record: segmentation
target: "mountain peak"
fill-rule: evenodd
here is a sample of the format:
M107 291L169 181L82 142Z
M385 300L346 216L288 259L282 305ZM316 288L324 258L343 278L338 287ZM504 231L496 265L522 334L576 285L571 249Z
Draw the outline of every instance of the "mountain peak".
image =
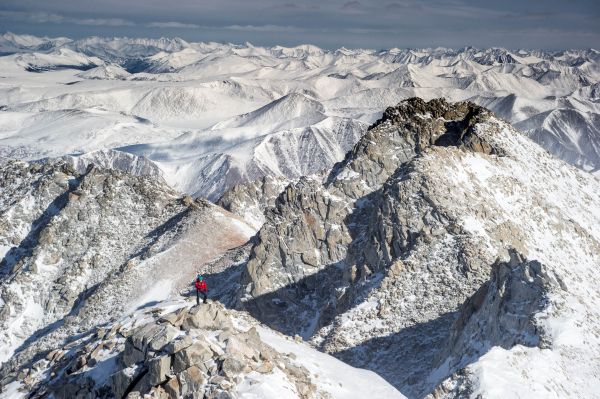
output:
M493 114L488 110L469 101L450 103L443 98L431 100L427 102L420 98L415 97L403 101L395 107L388 107L384 112L382 117L371 127L394 125L400 128L404 127L414 133L415 140L418 144L417 150L431 145L444 146L457 146L479 152L498 154L502 153L476 134L474 126L489 119Z

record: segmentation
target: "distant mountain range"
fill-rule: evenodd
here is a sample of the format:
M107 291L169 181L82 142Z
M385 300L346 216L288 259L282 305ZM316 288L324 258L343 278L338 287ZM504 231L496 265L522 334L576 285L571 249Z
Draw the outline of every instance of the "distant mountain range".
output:
M180 191L215 200L231 187L265 176L292 179L329 168L355 143L386 107L409 97L467 99L493 110L555 155L587 171L596 172L600 166L600 52L594 49L557 51L489 49L340 49L331 51L308 45L290 48L212 43L190 43L180 39L85 38L77 41L66 38L45 38L7 33L0 37L0 108L0 154L2 158L33 159L68 155L82 158L78 164L92 161L134 172L158 170L169 184ZM118 156L118 151L133 154L112 162L107 154ZM156 167L141 168L134 166L148 161ZM114 150L98 157L98 150ZM129 168L126 159L134 163Z

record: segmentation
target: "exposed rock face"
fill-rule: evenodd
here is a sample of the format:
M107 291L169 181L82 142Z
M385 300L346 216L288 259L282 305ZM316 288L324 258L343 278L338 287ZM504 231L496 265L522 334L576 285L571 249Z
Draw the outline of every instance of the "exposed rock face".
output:
M509 349L517 345L532 347L548 348L550 338L537 319L539 315L549 304L549 295L552 290L560 290L564 288L564 283L546 269L543 265L536 261L527 261L513 249L510 254L510 262L496 262L492 267L492 277L481 288L462 305L443 352L438 357L438 366L431 374L446 374L450 371L457 370L431 393L432 398L460 398L473 391L473 381L464 367L475 361L495 346Z
M411 99L389 109L324 181L304 177L286 187L266 214L266 222L250 244L230 252L208 265L206 272L224 284L212 294L229 304L234 302L268 325L311 343L353 365L374 370L411 398L434 397L532 397L541 392L582 398L598 391L600 370L600 293L593 283L600 279L600 214L597 204L600 181L555 159L487 111L468 102L450 104L442 100ZM90 170L83 176L64 166L42 170L15 163L8 165L8 175L35 180L33 195L60 194L51 212L26 210L27 201L2 197L5 232L1 242L24 243L7 255L2 276L3 326L12 329L19 313L11 313L11 304L21 305L20 312L31 311L16 289L67 270L84 253L67 251L72 240L78 252L80 241L92 252L105 240L116 247L121 260L104 256L96 267L114 277L52 313L52 318L38 323L60 323L28 341L1 371L2 384L15 383L34 396L75 397L234 397L239 386L251 385L258 374L285 381L297 397L326 397L307 368L260 338L271 331L217 303L172 309L131 306L134 315L90 331L92 316L128 309L106 293L126 291L141 276L131 271L173 248L167 262L176 261L182 247L170 244L182 241L220 246L218 223L211 225L204 236L184 235L207 220L224 219L225 213L202 201L165 195L161 209L139 202L138 187L127 175ZM136 220L135 230L124 231L130 237L144 235L144 240L118 240L113 227L93 229L94 244L79 240L81 228L61 219L71 208L88 201L85 209L100 207L103 219ZM30 187L18 179L5 185L13 192L27 198ZM58 241L61 260L39 261ZM21 223L32 229L26 238L6 234ZM253 188L239 189L229 203L252 197ZM73 238L49 227L61 222L78 234ZM269 191L259 182L254 192L260 196ZM269 202L268 195L255 202L257 209ZM153 187L145 196L164 198ZM159 212L155 219L146 219L149 210ZM496 385L488 375L511 384ZM134 204L122 209L123 197Z
M238 215L257 229L261 227L265 220L264 213L267 208L273 206L278 196L291 181L288 179L266 176L252 182L241 185L236 185L226 192L216 203L231 212Z
M6 232L14 237L1 236L3 240L11 239L14 246L3 256L2 265L3 283L0 294L5 305L0 321L6 333L13 332L18 336L28 336L37 328L41 328L69 314L77 302L92 294L111 273L116 272L139 247L140 239L173 216L186 209L175 200L175 193L162 183L154 180L91 167L82 175L63 163L53 164L10 164L4 169L9 176L3 181L21 183L10 185L2 190L4 205L1 216L2 224L10 226ZM13 321L25 312L41 312L43 317L29 319L16 326ZM41 209L29 209L31 202Z
M107 169L113 169L139 176L150 176L162 180L162 173L156 164L144 157L124 152L108 149L90 152L79 156L69 155L62 157L64 161L72 165L74 169L80 173L85 173L89 165L92 164Z
M503 373L518 358L520 345L528 345L521 356L534 359L540 342L565 355L547 360L562 370L575 353L585 358L589 377L597 370L586 346L556 349L563 341L542 334L546 321L540 315L554 309L553 318L577 314L575 303L587 302L586 312L599 314L585 287L576 293L560 287L569 287L573 269L593 280L600 260L600 232L594 225L600 221L594 206L598 180L555 159L488 111L467 102L450 104L442 100L411 99L388 109L330 174L325 184L307 178L289 186L279 197L260 231L241 279L243 290L238 302L258 318L273 327L291 334L298 333L327 351L356 366L374 369L410 397L421 397L433 391L447 376L456 375L455 380L475 381L474 370L460 361L477 362L488 347L485 340L488 335L496 337L492 344L506 349ZM466 323L474 329L462 337L463 303L476 303L491 292L499 292L500 303L490 299L485 311L499 316L488 323ZM502 262L509 262L509 247L531 260L509 263L522 269L508 271ZM450 358L447 347L473 355L448 361L446 370L439 369L440 362ZM570 373L563 381L573 393L586 391L569 380L580 377ZM471 337L483 352L475 352L464 345ZM510 312L519 310L527 317L512 321ZM582 327L579 332L595 343L594 334ZM531 307L520 308L519 296L527 297ZM535 378L545 381L549 377L538 371ZM593 344L593 353L600 353L600 345Z
M510 348L515 345L536 346L542 346L541 336L543 332L540 326L536 325L535 316L548 305L548 295L551 289L560 288L554 276L548 275L544 266L537 261L525 261L516 251L510 251L511 260L507 262L497 262L492 267L492 277L459 309L459 316L453 329L453 335L449 340L453 343L447 346L448 353L460 354L466 357L473 356L473 351L484 351L484 348L464 348L473 344L487 341L505 348ZM485 323L484 331L477 324Z

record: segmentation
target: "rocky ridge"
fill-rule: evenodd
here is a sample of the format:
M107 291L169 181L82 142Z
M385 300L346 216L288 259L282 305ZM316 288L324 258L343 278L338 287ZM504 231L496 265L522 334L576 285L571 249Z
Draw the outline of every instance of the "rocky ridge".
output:
M278 392L286 397L312 398L350 397L357 392L353 386L344 387L331 385L316 364L307 363L315 351L299 341L275 335L245 314L225 309L220 303L210 301L199 306L191 306L185 301L165 302L123 318L117 322L100 326L83 335L75 337L63 347L43 352L26 367L5 377L2 383L14 393L26 392L32 397L77 398L192 398L223 399L251 395L261 397ZM386 397L402 399L401 395L383 383L372 391ZM350 367L338 362L333 364L341 368L328 372L350 371ZM365 383L370 376L364 372L353 383Z
M356 283L375 272L395 255L391 254L369 253L369 244L358 235L369 236L367 229L381 228L380 221L368 216L377 210L377 196L384 197L381 187L402 166L431 146L455 145L492 154L502 152L480 138L472 126L489 117L489 112L473 104L463 102L453 106L440 99L427 103L415 98L385 111L382 117L347 155L345 160L334 167L325 184L306 178L288 186L278 199L272 212L267 215L267 223L259 232L242 283L252 297L260 297L282 288L279 298L284 296L286 285L309 284L311 276L323 270L333 276L324 276L333 282ZM404 246L409 246L410 232L402 232ZM327 298L328 307L343 297ZM333 267L343 261L350 269ZM318 287L308 286L305 293ZM371 220L374 224L370 226L364 222ZM297 295L294 287L290 295ZM414 221L416 229L419 221ZM310 300L306 305L312 307Z
M70 343L64 348L50 351L41 359L34 362L30 369L25 369L15 376L35 398L50 395L57 398L94 397L141 397L147 394L155 398L230 398L237 385L252 377L251 373L270 374L275 368L279 375L290 380L301 398L314 397L316 387L311 382L308 371L301 366L295 365L292 357L279 353L262 341L255 327L248 328L246 332L234 327L232 313L217 303L211 302L205 305L189 308L184 306L172 311L154 308L118 323L98 328L93 332Z
M469 102L451 104L441 100L409 99L389 109L348 154L345 160L334 167L325 184L307 178L289 186L278 198L257 237L241 279L242 287L239 304L260 320L281 331L301 333L308 340L353 365L376 370L409 397L425 397L448 377L454 383L463 377L462 386L477 387L484 395L490 387L480 382L485 363L477 363L487 355L485 348L502 348L504 372L510 373L510 360L522 355L535 363L544 347L553 346L555 367L565 368L574 352L585 358L587 380L569 372L559 377L567 392L585 392L595 385L593 374L598 371L592 359L600 349L592 331L596 330L598 291L591 295L585 287L567 291L574 267L589 279L596 274L594 265L599 262L600 234L594 223L600 217L593 201L599 183L590 175L576 170L555 159L488 111ZM499 262L507 262L512 251L533 262L525 265L523 281L541 274L540 262L547 277L545 305L524 311L526 320L535 317L538 338L529 340L510 339L511 333L502 327L503 319L488 319L484 312L476 313L467 328L480 329L473 344L481 351L462 360L449 360L468 349L463 346L453 354L445 351L457 345L456 336L464 333L460 324L462 303L481 299L482 286L503 285L492 272ZM561 345L558 335L583 334L595 344L581 346ZM584 300L589 327L577 328L575 304ZM534 374L552 393L558 385L542 373ZM523 392L530 392L532 376L516 377ZM485 345L486 331L507 337L492 345ZM519 307L519 295L509 296L503 310ZM526 336L532 329L518 325ZM533 292L529 301L541 304ZM575 378L584 385L579 386L569 381ZM442 370L440 364L447 361L447 367Z
M255 231L238 217L207 201L178 196L159 180L91 166L81 175L65 161L39 163L9 162L1 168L3 189L1 198L3 230L2 297L3 348L6 359L1 368L0 398L29 397L83 398L96 397L225 398L248 394L262 397L349 398L372 383L377 385L376 396L403 398L397 391L371 372L354 369L301 343L276 334L244 314L227 310L216 301L192 308L188 299L165 301L172 295L189 296L189 279L201 266L230 249L244 244ZM49 253L57 253L61 256L46 262ZM88 256L96 261L80 265Z
M79 278L63 287L80 289L83 278L108 273L102 282L47 311L48 320L29 319L32 335L2 369L4 391L60 396L196 397L228 397L252 391L270 381L300 397L343 397L310 368L305 355L294 359L272 331L242 313L223 309L218 303L192 308L182 300L171 305L155 293L142 297L130 296L132 287L146 276L158 287L178 288L178 281L155 280L182 265L182 278L192 273L199 257L187 265L184 258L202 253L205 273L219 289L211 293L227 305L238 306L268 326L303 339L354 366L374 370L410 398L591 396L598 391L600 344L600 292L592 283L600 278L600 210L596 204L600 183L592 176L555 159L488 110L468 102L424 101L415 97L388 109L325 179L304 177L292 183L272 202L278 183L263 181L233 190L221 202L237 213L249 202L258 223L261 209L267 209L261 230L247 245L239 247L253 232L240 219L204 201L175 196L158 180L91 168L81 175L66 164L7 163L1 170L8 195L2 197L2 315L5 329L20 327L18 314L38 307L32 288L61 271ZM103 257L88 273L78 274L73 262L81 257L78 245L100 255L104 245L118 248L123 259ZM115 231L114 225L68 223L77 217L71 209L83 203L91 218L98 215L117 224L135 219L134 231ZM384 387L375 396L389 397L386 383L367 384L369 390ZM53 250L63 257L50 265L44 259ZM134 315L118 318L107 314L113 310ZM267 359L275 367L262 374ZM334 369L342 376L352 371ZM112 299L112 292L127 293Z
M290 183L290 179L278 178L269 176L265 176L261 178L246 184L237 185L228 190L216 203L225 209L239 216L259 230L265 220L264 214L266 209L273 206L278 196L285 188Z
M167 182L179 191L216 200L233 185L245 183L267 175L293 179L331 167L357 142L367 125L378 119L384 107L414 96L470 101L489 108L515 125L555 155L586 170L597 171L600 160L597 89L600 78L600 53L596 50L557 51L490 49L390 49L386 50L344 49L330 51L310 46L264 48L248 45L184 42L179 39L86 38L81 40L42 38L9 34L0 36L0 62L7 84L0 91L1 130L5 132L0 149L0 157L27 160L76 154L78 159L95 158L96 162L141 174L159 169ZM54 79L54 70L61 70L61 79ZM135 156L122 156L124 150Z
M116 171L91 167L82 175L65 162L31 163L12 162L3 167L0 224L4 227L0 239L4 251L2 255L0 293L2 304L0 318L3 361L12 356L3 366L7 370L17 367L39 351L135 308L157 299L164 299L184 286L200 266L226 250L245 243L254 230L236 217L208 202L179 196L163 182L151 177L140 177ZM157 280L152 275L163 277Z

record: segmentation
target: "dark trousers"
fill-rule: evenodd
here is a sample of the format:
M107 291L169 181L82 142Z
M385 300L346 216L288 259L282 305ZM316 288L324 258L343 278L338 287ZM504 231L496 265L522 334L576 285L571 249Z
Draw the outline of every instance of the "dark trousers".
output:
M204 296L203 297L203 303L206 303L207 301L207 296L206 292L201 292L198 290L196 290L197 294L197 305L201 304L200 303L200 295Z

